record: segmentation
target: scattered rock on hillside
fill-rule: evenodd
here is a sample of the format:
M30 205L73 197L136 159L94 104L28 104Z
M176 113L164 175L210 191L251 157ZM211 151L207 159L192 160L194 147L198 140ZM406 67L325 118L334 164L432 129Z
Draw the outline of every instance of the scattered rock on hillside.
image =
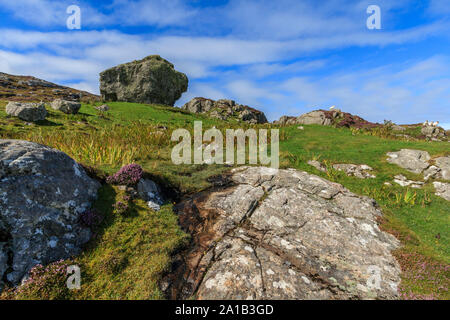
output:
M408 149L401 149L401 151L395 152L387 152L388 159L386 160L391 163L395 164L411 172L418 174L422 172L429 167L428 161L431 159L429 153L425 151Z
M188 88L188 79L186 75L175 70L174 65L158 55L151 55L141 60L119 65L104 71L100 75L100 90L103 100L110 101L118 101L168 105L173 106L174 104Z
M0 72L0 99L7 99L11 101L28 102L32 102L41 101L50 102L58 98L65 100L74 100L78 101L83 98L85 100L99 100L98 96L90 93L59 85L30 76L21 76L5 74Z
M43 103L29 103L9 102L6 107L6 114L17 117L22 120L30 122L40 121L45 119L47 115L47 111Z
M436 190L436 195L441 197L445 199L446 200L450 201L450 183L434 182L433 183L433 184Z
M332 119L323 111L317 110L319 111L313 111L302 115L297 118L296 121L297 124L302 124L306 125L310 124L327 125L331 125L332 123ZM334 111L333 115L337 116L339 113Z
M327 169L325 165L320 162L316 160L309 160L307 163L312 166L319 170L319 171L326 172L327 172Z
M55 110L58 110L64 113L69 114L77 114L80 108L81 108L81 104L77 102L64 100L60 99L56 99L51 103L51 107Z
M364 164L360 165L350 164L332 164L333 169L340 171L344 171L347 176L354 176L363 179L371 178L375 178L376 176L368 172L374 170L369 166ZM319 161L315 160L311 160L306 162L320 171L327 172L327 167Z
M333 167L336 170L340 171L344 171L347 175L348 176L354 176L363 179L371 178L375 178L376 176L368 172L373 170L370 166L363 164L364 165L346 164L334 164Z
M193 113L203 113L207 114L211 117L223 120L233 117L237 118L243 121L256 124L267 123L266 117L264 113L248 106L237 104L235 101L227 99L223 99L215 101L213 100L200 97L196 97L181 107L183 109Z
M340 185L310 174L292 169L282 170L259 167L233 169L228 185L221 180L216 189L195 195L180 203L177 207L182 227L193 235L192 247L173 266L178 266L164 283L168 285L167 294L172 298L187 298L195 292L197 299L394 299L398 297L397 286L400 281L400 267L391 253L400 244L393 236L380 230L376 221L381 214L374 200L354 194Z
M437 139L439 140L446 137L446 132L443 128L439 127L429 126L431 125L427 125L422 127L421 132L424 135L429 139Z
M102 112L106 112L110 110L110 107L106 104L103 105L95 107L95 109Z
M330 125L334 125L338 127L343 127L368 128L380 126L379 124L372 123L363 119L361 117L344 112L338 109L337 109L327 111L325 110L317 110L306 113L297 117L286 116L282 116L279 120L274 122L274 124L283 125L306 124L304 125L313 124L324 125L328 126Z
M148 207L156 211L160 211L160 207L163 203L163 199L160 188L156 183L151 180L147 179L142 179L138 182L137 189L138 193L141 199L147 202Z
M404 131L407 129L403 127L396 124L392 124L392 126L391 127L393 131Z
M424 182L418 181L408 180L405 176L401 175L396 175L394 178L394 182L402 186L403 187L407 187L409 186L413 188L421 188L424 184Z
M0 279L6 279L10 284L17 285L27 274L31 268L37 264L47 264L56 260L68 258L79 253L82 245L90 239L90 231L79 223L80 214L91 206L91 201L95 199L100 184L87 176L83 168L64 153L36 143L18 140L0 140L0 272ZM9 258L5 269L4 258L5 252Z
M435 167L436 165L439 169L439 170L438 174L434 176L434 178L446 180L450 180L450 156L446 156L448 157L439 157L435 159L434 158Z

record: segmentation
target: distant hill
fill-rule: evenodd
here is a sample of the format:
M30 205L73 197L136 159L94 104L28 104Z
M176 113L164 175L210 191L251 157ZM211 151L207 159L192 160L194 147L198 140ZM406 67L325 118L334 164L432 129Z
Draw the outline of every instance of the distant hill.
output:
M24 76L12 75L0 72L0 100L19 101L23 102L26 101L41 101L48 102L58 98L66 100L81 100L83 101L100 100L100 97L85 91L78 90L68 87L59 85L31 76Z

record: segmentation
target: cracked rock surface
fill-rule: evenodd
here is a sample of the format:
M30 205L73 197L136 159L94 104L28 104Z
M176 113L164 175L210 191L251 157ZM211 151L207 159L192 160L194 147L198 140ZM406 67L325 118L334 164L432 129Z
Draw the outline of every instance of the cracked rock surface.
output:
M192 246L177 258L173 271L162 286L170 298L233 299L397 299L397 286L400 281L400 267L390 252L400 244L392 235L380 231L376 220L381 214L374 200L353 194L342 186L314 175L292 169L282 170L260 167L244 167L233 170L227 179L228 184L221 181L215 189L195 195L181 202L177 207L182 227L193 236Z
M79 223L79 215L88 208L96 197L100 184L86 175L83 168L63 152L38 144L26 141L16 140L0 140L0 290L3 281L16 286L27 274L31 268L37 264L46 264L60 259L64 259L79 253L82 245L88 241L90 236L90 231Z

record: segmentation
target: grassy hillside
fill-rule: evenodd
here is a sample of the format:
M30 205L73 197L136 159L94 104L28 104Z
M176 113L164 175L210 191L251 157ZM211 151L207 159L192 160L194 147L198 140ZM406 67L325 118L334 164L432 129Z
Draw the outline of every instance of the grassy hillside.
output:
M292 167L319 175L342 184L354 192L375 198L383 210L382 227L398 237L404 246L395 253L404 271L401 289L404 298L449 298L448 287L450 255L449 212L449 202L434 195L433 186L429 183L421 190L403 188L397 185L385 186L384 182L392 182L394 174L402 174L411 179L423 178L386 162L386 153L404 148L426 150L434 157L450 154L450 144L446 142L409 141L370 135L348 129L309 125L300 130L295 126L281 128L280 137L281 167ZM173 165L170 158L171 150L175 143L170 141L171 133L174 129L183 128L192 130L194 120L202 120L204 129L214 126L221 129L250 126L233 122L226 122L188 113L177 108L126 103L110 103L111 111L104 113L95 110L93 105L83 105L78 115L68 115L51 110L47 120L36 124L27 124L20 120L7 117L4 111L5 103L0 102L0 138L24 139L45 144L63 151L101 176L113 173L123 165L134 162L140 164L149 175L167 188L172 201L176 201L183 194L196 192L209 187L208 178L226 171L228 167L216 165ZM95 228L96 235L84 253L74 261L81 266L83 281L82 290L56 295L50 288L48 295L52 297L99 299L152 299L163 298L158 286L159 279L170 263L170 255L189 239L179 228L171 203L167 203L160 212L154 212L138 201L134 201L128 213L123 216L113 212L112 206L124 193L111 185L103 185L95 207L104 217L103 222ZM320 172L306 163L309 159L318 159L327 163L345 163L366 164L374 168L375 179L362 180L331 170L327 173ZM25 292L7 294L3 297L41 298L43 292L30 290ZM254 128L269 127L271 125L261 125Z

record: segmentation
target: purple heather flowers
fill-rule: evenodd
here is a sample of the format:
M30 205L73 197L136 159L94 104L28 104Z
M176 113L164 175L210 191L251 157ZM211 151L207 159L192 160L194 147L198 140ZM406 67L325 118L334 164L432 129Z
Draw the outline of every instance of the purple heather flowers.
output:
M129 186L136 185L142 177L143 173L142 167L140 165L136 164L128 164L130 165L123 166L118 172L113 175L108 177L107 180L108 183L122 185L127 185Z

